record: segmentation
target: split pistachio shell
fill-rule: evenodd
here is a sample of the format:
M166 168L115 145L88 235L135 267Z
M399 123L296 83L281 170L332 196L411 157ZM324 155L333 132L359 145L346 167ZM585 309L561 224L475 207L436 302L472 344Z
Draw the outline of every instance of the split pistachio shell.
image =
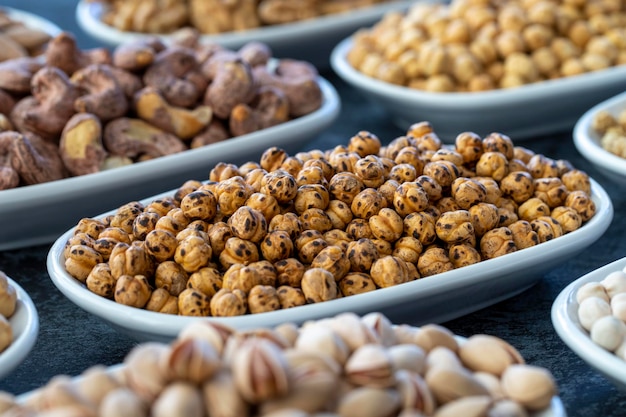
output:
M167 353L161 356L161 364L164 374L168 375L168 379L186 381L191 383L198 384L211 377L221 366L221 361L218 354L213 345L204 339L196 338L186 338L184 339L179 339L172 343Z
M391 358L387 351L382 345L366 344L355 350L346 363L345 368L345 373L348 380L355 385L382 388L387 388L395 385L395 377Z
M553 396L557 394L557 388L554 380L550 372L543 368L531 365L524 365L516 364L510 366L503 374L501 379L503 390L506 396L522 405L530 411L542 410L548 407Z
M295 344L295 348L305 351L315 351L320 352L331 357L338 363L343 365L347 361L350 351L340 336L327 326L313 325L305 328L301 330Z
M82 374L79 382L76 386L78 393L84 398L96 406L99 406L103 399L112 391L120 387L120 383L110 374L109 374L104 366L98 365L88 369Z
M48 382L35 400L34 406L35 410L40 412L47 411L62 407L75 406L94 406L82 397L69 376L65 375L57 375Z
M202 392L204 400L205 409L208 415L212 417L245 417L249 415L249 406L237 389L231 372L226 369L222 369L209 380L202 385Z
M617 294L626 292L626 272L622 271L615 271L608 274L601 282L610 298Z
M596 320L600 318L611 314L611 309L608 302L600 298L591 296L582 301L578 308L578 318L583 328L589 331Z
M235 331L228 326L214 321L202 320L194 321L190 324L185 326L178 335L178 339L197 338L204 340L211 344L218 354L222 353L225 344L228 339Z
M387 350L392 362L393 367L396 371L403 370L407 370L420 375L424 375L426 364L426 355L423 349L416 345L412 344L408 344L398 344L391 346Z
M3 413L13 407L17 405L15 396L14 395L7 392L0 392L0 413Z
M417 410L427 415L432 415L436 407L435 399L425 380L419 374L404 370L396 371L397 389L400 394L403 409L408 409Z
M524 360L519 352L513 346L501 339L493 336L485 335L473 335L467 339L467 341L460 346L458 354L464 365L473 371L482 371L491 373L495 375L501 375L504 370L510 365L516 363L524 363Z
M391 346L396 344L396 340L395 335L392 324L388 318L382 314L378 312L369 313L362 317L362 322L373 330L378 336L378 337L385 346Z
M350 351L354 351L364 344L373 343L379 343L378 336L373 332L371 328L367 326L362 322L360 317L353 313L347 312L349 313L342 313L336 316L329 321L328 324L343 340L350 349Z
M445 327L435 324L428 324L421 327L420 328L417 333L415 342L427 352L438 346L443 346L447 347L454 352L456 352L458 348L458 344L452 332Z
M386 417L392 415L397 412L400 406L400 397L398 393L393 390L369 387L358 387L343 396L338 406L338 414L342 417Z
M583 285L577 290L576 295L576 300L580 305L584 299L594 296L602 299L609 303L610 299L605 288L601 282L588 282Z
M167 384L167 380L159 365L162 360L162 357L166 355L169 349L167 345L155 342L148 342L137 346L131 350L124 360L125 368L125 377L129 387L141 398L145 401L151 401L156 398Z
M499 375L497 376L491 373L485 372L473 372L474 376L482 385L486 387L489 392L491 397L495 400L499 400L504 398L500 381Z
M507 399L503 399L495 402L492 406L488 413L488 417L528 417L528 413L524 407L516 402Z
M151 410L151 417L204 417L204 410L203 401L199 389L193 385L183 382L174 382L167 386L153 404Z
M126 388L117 388L109 393L102 401L98 410L99 417L148 417L148 407L146 402L139 398L137 394L133 390Z
M471 396L460 398L445 404L436 411L433 417L454 417L458 416L469 417L487 417L492 400L488 395L486 396Z
M489 392L472 373L463 368L435 367L427 371L425 379L439 404L444 404L466 396L488 396Z
M600 318L594 322L590 330L590 334L591 338L596 344L609 351L615 351L622 343L626 334L626 324L618 318L612 315L608 315Z
M426 357L426 369L427 373L430 369L441 367L441 368L458 369L462 369L463 366L459 358L453 351L446 347L442 346L437 346L428 353Z

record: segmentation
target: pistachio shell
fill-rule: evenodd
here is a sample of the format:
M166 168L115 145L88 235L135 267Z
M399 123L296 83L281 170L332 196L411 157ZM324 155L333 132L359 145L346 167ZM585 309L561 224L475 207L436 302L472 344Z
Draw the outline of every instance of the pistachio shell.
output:
M398 371L402 369L414 372L420 375L424 375L426 367L426 354L423 349L416 345L404 343L406 344L397 344L388 348L387 352L391 358L394 370Z
M63 375L57 375L52 378L43 388L36 399L34 406L37 411L41 411L50 410L62 407L71 406L94 406L82 397L69 376Z
M434 367L427 371L425 379L439 404L444 404L465 396L489 396L489 391L479 381L473 374L466 370L461 368L456 369L447 367Z
M232 373L228 369L223 369L218 372L208 381L202 385L202 392L206 413L211 417L245 417L249 415L249 405L243 398L235 385Z
M433 368L440 367L455 369L462 369L463 366L459 358L453 351L446 347L442 346L439 346L434 348L427 354L426 359L426 372Z
M489 396L468 396L449 402L438 408L433 417L454 417L458 416L469 417L486 417L492 401Z
M274 330L288 342L290 348L294 345L300 331L297 325L291 322L283 323L277 326Z
M372 312L362 317L362 321L366 326L370 327L384 346L391 346L397 343L392 324L388 318L379 312Z
M423 378L418 374L404 370L396 371L397 386L397 390L401 396L402 408L416 410L422 412L426 415L430 415L434 412L436 405L434 397L430 389Z
M101 402L98 411L99 417L148 417L148 408L147 403L140 399L131 389L125 388L119 388L110 392Z
M499 376L497 376L491 373L483 372L474 372L474 376L482 385L486 387L489 392L491 397L495 400L499 400L504 398L504 394L503 394Z
M151 408L151 417L204 417L204 409L202 397L199 389L191 384L184 382L175 382L168 385L163 391L160 396L156 399Z
M367 326L363 323L358 315L349 312L347 313L342 313L329 320L328 324L343 340L350 350L352 352L361 346L370 343L379 343L379 340L376 334Z
M118 388L120 385L106 370L106 366L98 365L90 368L83 372L80 379L76 385L76 389L81 396L96 406L99 406L103 398L104 398L112 391Z
M352 354L346 363L344 371L348 381L356 385L383 388L392 387L395 383L395 379L393 366L391 358L384 347L380 345L368 344L360 347Z
M161 343L153 342L148 342L135 346L124 359L125 368L125 376L128 386L144 400L150 402L154 400L160 393L166 385L167 381L166 376L159 365L161 359L169 350L169 346Z
M472 371L479 371L488 372L499 376L510 365L516 363L524 363L524 360L520 353L511 345L503 340L494 336L479 334L470 337L460 346L458 354L463 364Z
M195 338L200 338L205 340L214 347L218 354L221 354L227 339L235 332L235 330L223 324L217 322L206 320L197 320L185 326L178 335L178 339Z
M548 407L552 398L557 392L556 384L553 377L549 371L539 366L521 365L512 365L503 373L501 378L503 391L507 397L519 403L529 410L534 411L542 410Z
M386 417L392 415L397 412L400 406L400 397L396 391L388 389L375 388L369 387L358 387L342 397L337 410L338 414L342 417Z
M305 351L315 351L320 352L334 359L339 364L345 364L350 353L348 348L341 337L331 329L325 326L318 325L316 326L309 326L301 330L299 335L295 343L295 348Z
M438 346L444 346L455 352L458 350L458 344L452 332L445 327L435 324L428 324L420 328L416 336L416 343L426 351L428 352Z
M488 417L528 417L528 412L519 404L517 402L506 399L495 401L488 413Z

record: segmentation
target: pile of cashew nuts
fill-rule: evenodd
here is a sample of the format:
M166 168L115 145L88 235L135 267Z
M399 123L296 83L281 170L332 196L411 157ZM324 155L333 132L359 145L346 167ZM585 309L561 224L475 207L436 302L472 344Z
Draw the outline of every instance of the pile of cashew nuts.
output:
M254 41L235 51L212 44L200 44L198 34L191 32L168 46L155 37L120 45L112 51L104 48L80 50L72 33L64 32L51 40L43 56L16 58L0 63L0 190L93 173L199 147L273 126L317 110L322 105L323 95L317 80L317 70L308 62L285 59L273 59L269 46Z

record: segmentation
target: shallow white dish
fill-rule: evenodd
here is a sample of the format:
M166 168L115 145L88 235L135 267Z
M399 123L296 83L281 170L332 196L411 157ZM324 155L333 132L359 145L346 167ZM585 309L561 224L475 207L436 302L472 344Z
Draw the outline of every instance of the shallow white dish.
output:
M141 199L179 186L188 179L207 180L210 169L218 162L242 163L251 160L257 160L263 151L272 146L278 146L288 151L294 151L329 126L339 114L340 102L337 92L329 82L320 77L319 81L324 98L321 108L307 115L273 127L188 151L93 174L69 178L52 182L0 191L0 251L51 242L83 217L90 217L102 212L118 207L126 202Z
M396 322L408 322L418 325L431 322L444 322L496 303L519 293L536 283L544 272L573 256L597 240L607 229L613 217L613 208L610 198L598 183L592 180L592 197L597 207L597 213L591 220L578 230L543 244L497 258L407 283L366 293L320 303L309 304L285 310L234 317L210 318L235 328L246 328L277 325L289 321L301 323L307 320L332 316L348 310L360 314L379 310ZM64 244L73 234L73 227L58 238L49 251L47 259L48 273L56 287L75 304L94 315L99 317L121 332L138 340L169 340L175 337L186 324L199 318L193 317L167 315L122 305L91 292L82 284L65 271L63 253ZM171 191L148 199L143 202L148 203L161 196L172 195ZM110 212L95 217L101 218Z
M253 40L265 43L271 47L275 57L287 57L306 60L320 67L328 67L329 56L335 44L359 28L373 24L389 11L406 9L413 1L394 1L353 10L347 13L340 13L298 22L264 27L245 31L202 36L203 41L217 43L232 49L237 49L241 46ZM105 6L99 2L79 0L76 10L76 18L80 27L91 36L110 45L116 45L138 39L147 35L141 33L121 31L102 22L101 18ZM165 40L170 39L172 35L161 35Z
M471 131L483 136L495 131L506 134L514 140L521 140L571 129L582 114L593 105L614 95L626 88L626 65L572 77L535 83L512 89L502 89L473 93L431 93L391 84L365 75L355 69L348 63L346 56L354 43L350 37L340 42L331 53L331 66L340 77L387 110L396 125L405 130L413 123L420 120L430 121L441 138L451 143L460 132Z
M621 111L626 110L626 91L596 105L590 109L579 119L574 128L573 137L574 143L578 151L589 161L605 176L621 186L626 186L626 159L618 156L604 149L601 145L601 137L592 127L592 123L595 116L600 110L607 111L616 117Z
M62 32L61 28L52 22L40 16L24 11L8 7L0 6L0 11L5 11L9 17L13 20L20 22L29 27L41 30L54 37L55 36Z
M622 270L626 265L626 258L622 258L590 272L574 281L564 288L554 301L551 311L551 317L553 325L558 335L569 348L588 364L606 377L622 390L626 391L626 362L608 351L595 344L581 325L578 319L578 304L576 300L576 293L581 286L589 282L598 282L605 278L610 272Z
M27 356L33 347L38 337L39 325L38 313L35 306L26 291L10 278L7 279L9 283L16 291L18 300L16 310L9 320L13 333L13 343L2 352L0 352L0 380L11 373Z

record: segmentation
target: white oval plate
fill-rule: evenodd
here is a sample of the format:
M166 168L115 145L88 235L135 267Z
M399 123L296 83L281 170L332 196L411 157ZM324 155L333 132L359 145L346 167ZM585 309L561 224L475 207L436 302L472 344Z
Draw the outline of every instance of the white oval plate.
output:
M471 131L483 136L495 131L506 134L516 141L571 129L582 114L590 107L626 89L626 65L571 77L529 84L518 88L502 89L472 93L431 93L392 84L367 76L353 68L345 58L354 41L349 37L340 42L331 53L331 66L339 76L389 112L395 124L405 130L417 120L427 120L433 124L438 135L447 142L453 142L458 132Z
M328 61L331 51L335 44L358 29L376 22L386 13L393 10L405 10L413 1L392 1L352 10L347 13L340 13L292 23L262 27L245 31L202 36L203 42L211 42L220 44L230 49L236 49L253 40L265 43L272 48L274 56L304 59L318 66L328 67ZM102 22L101 17L106 6L96 1L80 0L77 5L76 14L77 22L82 29L91 36L103 42L113 46L139 39L146 36L146 34L122 31ZM164 40L172 39L172 35L160 35Z
M584 361L606 377L622 390L626 391L626 361L595 344L581 325L578 319L578 304L576 300L576 293L581 286L589 282L598 282L605 278L610 272L622 270L626 265L626 258L622 258L590 272L572 282L560 292L553 304L551 311L551 320L556 332L566 345Z
M362 314L373 311L381 311L394 321L407 321L407 314L411 317L410 322L418 325L430 322L444 322L496 303L519 293L539 280L544 272L573 256L597 240L607 229L613 217L613 208L610 198L598 183L592 180L592 197L597 207L596 215L580 229L558 238L517 252L458 269L399 285L349 297L277 311L233 317L209 318L235 328L270 327L289 321L301 323L307 320L332 316L348 311ZM165 341L173 339L185 325L199 318L184 316L168 315L122 305L93 293L66 272L64 265L63 250L65 243L73 234L73 227L57 239L48 253L47 262L48 273L56 287L75 304L92 314L101 318L123 333L138 340L155 340ZM173 194L174 190L145 200L146 204L158 197ZM114 211L96 217L100 218Z
M596 169L609 179L622 186L626 186L626 159L618 156L604 149L601 144L601 137L592 127L592 123L595 116L599 111L607 111L616 117L622 111L626 110L626 91L596 105L587 111L579 120L575 126L573 136L574 143L580 154L594 165Z
M0 352L0 380L11 373L27 356L33 347L38 337L39 325L38 313L33 302L25 290L21 287L12 279L8 278L9 285L15 288L17 295L17 305L16 310L9 320L13 333L13 342L2 352Z
M62 32L61 28L52 22L40 16L24 11L8 7L0 6L0 10L5 11L10 18L15 21L20 22L29 27L41 30L54 37L55 36Z
M340 102L337 92L331 84L323 78L318 78L324 98L321 108L309 114L273 127L199 148L97 173L50 182L0 191L0 251L51 242L83 217L90 217L117 207L129 201L140 199L180 186L184 181L191 179L206 180L211 168L218 162L242 163L252 159L256 161L264 150L272 146L278 146L288 151L294 151L332 124L339 114Z

